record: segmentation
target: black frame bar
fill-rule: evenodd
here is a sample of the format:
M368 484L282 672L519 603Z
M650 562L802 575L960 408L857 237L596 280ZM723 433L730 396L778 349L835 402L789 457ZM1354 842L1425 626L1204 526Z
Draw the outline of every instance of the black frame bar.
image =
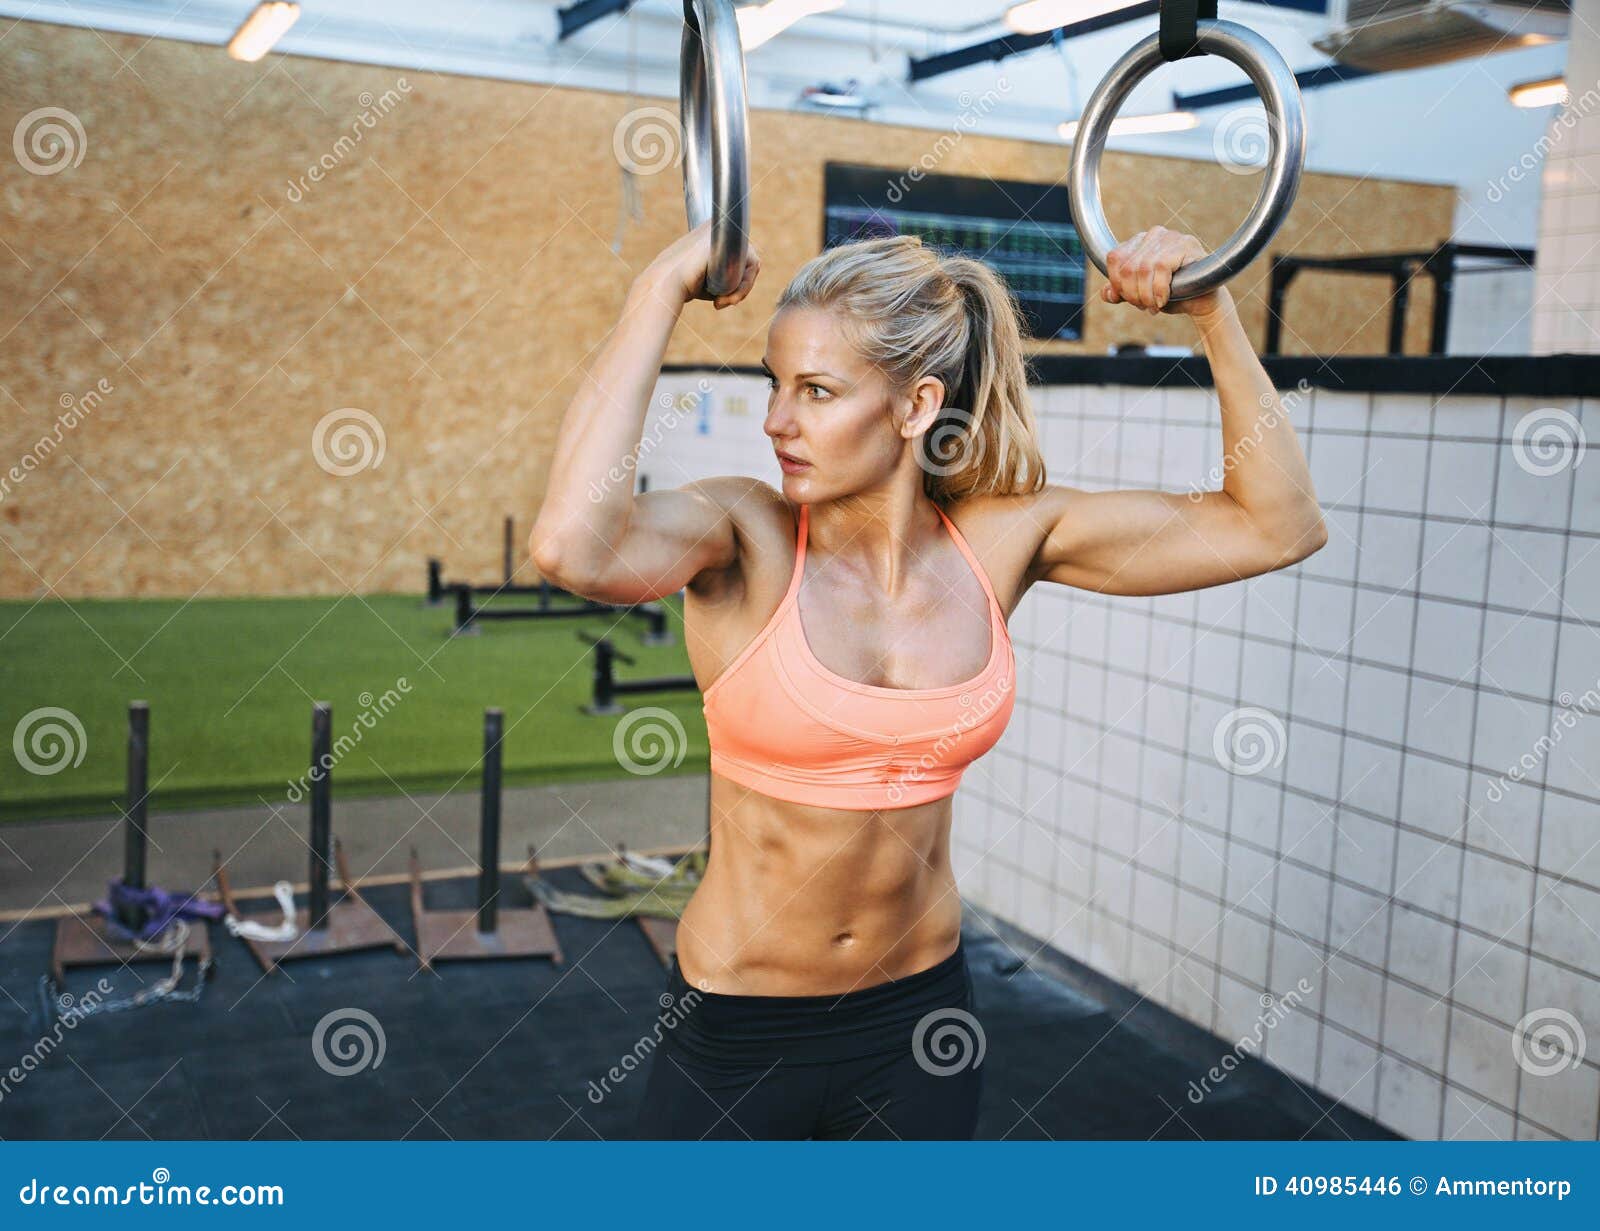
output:
M1333 257L1280 255L1272 257L1265 355L1280 353L1284 300L1289 286L1302 270L1387 276L1392 283L1387 348L1389 356L1402 357L1410 281L1420 272L1434 279L1435 293L1430 330L1430 355L1442 356L1446 349L1458 257L1471 257L1501 262L1506 267L1534 265L1535 249L1495 245L1454 243L1447 241L1430 250L1414 250Z
M129 703L126 781L126 822L124 828L124 865L122 885L140 891L146 888L148 838L147 818L148 786L149 702L136 700ZM138 933L148 920L145 908L119 902L117 909L119 923L133 932Z
M497 906L499 898L502 770L503 711L491 706L484 711L484 748L480 816L480 838L477 928L480 933L491 934L497 930Z
M331 704L317 700L313 703L311 777L309 787L311 827L309 861L308 927L314 930L326 929L329 912L329 876L331 851Z

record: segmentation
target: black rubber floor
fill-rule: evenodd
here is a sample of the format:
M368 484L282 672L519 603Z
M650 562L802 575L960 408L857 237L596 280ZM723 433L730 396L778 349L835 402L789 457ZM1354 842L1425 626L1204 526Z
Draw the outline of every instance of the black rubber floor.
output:
M218 964L200 1003L159 1005L83 1019L67 1030L45 1021L39 982L47 967L55 923L22 924L0 939L0 1136L9 1139L627 1138L646 1075L640 1068L596 1101L591 1087L655 1028L665 973L636 926L555 916L566 961L450 962L425 975L390 949L292 963L265 977L243 945L213 924ZM965 938L987 1046L982 1138L1265 1139L1392 1137L1390 1133L1250 1059L1197 1106L1186 1099L1189 1082L1221 1058L1222 1046L1165 1014L1130 1013L1020 964L1017 947L974 920ZM368 1015L381 1028L382 1058L345 1076L331 1070L359 1055L325 1039L320 1064L312 1039L329 1013L349 1025L352 1009ZM121 996L161 976L161 966L70 971L66 991L81 995L106 975ZM384 887L365 894L406 939L412 936L406 887ZM457 881L428 887L430 907L468 906L472 885ZM552 874L563 887L583 887L575 872ZM512 881L505 892L519 900L523 889Z

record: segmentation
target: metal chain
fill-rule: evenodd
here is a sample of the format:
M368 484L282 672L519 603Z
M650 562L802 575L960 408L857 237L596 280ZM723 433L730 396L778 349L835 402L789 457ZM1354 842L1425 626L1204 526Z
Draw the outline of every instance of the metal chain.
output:
M149 941L133 941L132 945L139 953L170 952L173 958L172 968L167 976L155 984L120 1000L89 1003L82 1000L66 1006L67 1011L80 1018L121 1011L159 1002L198 1002L201 998L214 961L209 955L198 959L197 979L193 988L186 991L177 990L183 976L183 961L191 925L187 920L179 918L156 938ZM61 1013L62 994L58 994L52 977L47 973L40 978L40 993L46 1024Z

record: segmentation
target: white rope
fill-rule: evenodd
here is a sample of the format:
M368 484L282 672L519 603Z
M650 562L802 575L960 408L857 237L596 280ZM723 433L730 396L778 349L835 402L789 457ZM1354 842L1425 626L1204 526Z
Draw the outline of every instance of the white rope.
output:
M224 917L224 923L231 935L249 940L274 942L294 940L299 933L296 921L293 886L289 881L281 880L274 886L274 894L283 911L284 919L281 924L270 926L250 920L244 920L230 913Z

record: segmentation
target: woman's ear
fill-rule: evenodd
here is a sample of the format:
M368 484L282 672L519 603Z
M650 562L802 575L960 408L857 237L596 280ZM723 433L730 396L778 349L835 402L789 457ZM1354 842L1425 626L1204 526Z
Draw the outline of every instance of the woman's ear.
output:
M902 426L902 435L907 438L913 438L931 429L943 407L946 391L944 382L935 377L925 375L912 386L910 397L910 409Z

